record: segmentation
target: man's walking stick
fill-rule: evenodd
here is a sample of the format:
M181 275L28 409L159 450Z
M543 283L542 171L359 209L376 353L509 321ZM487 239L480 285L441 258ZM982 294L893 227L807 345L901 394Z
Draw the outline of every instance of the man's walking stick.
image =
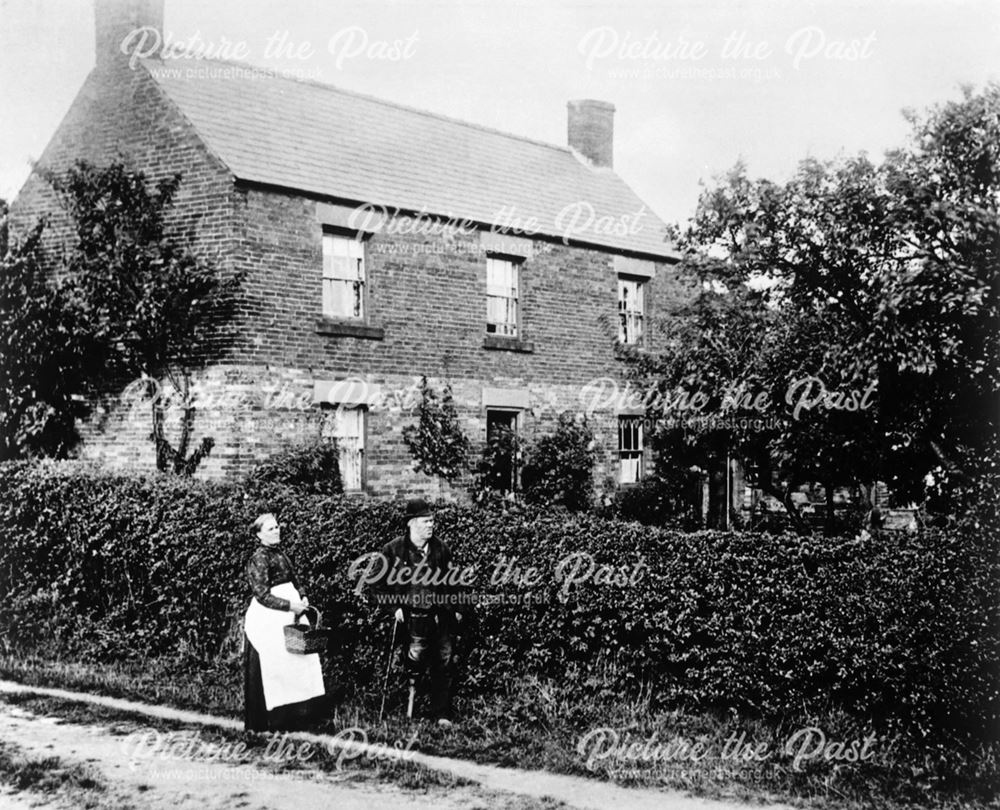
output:
M398 624L393 617L393 628L387 658L386 668L383 685L380 710L378 721L380 724L383 717L384 711L390 667L391 667L393 649L395 645L396 632Z

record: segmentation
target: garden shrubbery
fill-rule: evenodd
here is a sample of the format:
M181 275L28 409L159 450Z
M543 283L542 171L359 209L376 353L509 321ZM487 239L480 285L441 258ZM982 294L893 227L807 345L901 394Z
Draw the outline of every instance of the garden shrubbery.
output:
M616 490L612 502L601 511L606 517L634 521L647 525L674 528L690 531L701 527L701 514L693 496L695 474L684 475L671 471L672 475L650 477L634 485Z
M270 456L255 467L249 477L250 484L281 484L293 487L315 495L331 495L343 493L343 486L339 461L339 450L337 441L333 438L289 448Z
M459 561L477 564L476 590L522 604L480 604L465 658L465 678L483 695L519 676L581 678L580 693L590 664L611 661L624 689L646 683L659 706L739 712L776 719L839 708L925 742L957 738L970 747L994 742L1000 709L998 602L1000 575L994 535L970 524L947 530L861 541L713 532L687 534L555 509L510 504L484 507L447 506L438 511L437 528ZM172 478L111 477L60 464L0 464L0 629L9 648L26 651L55 642L66 655L98 659L186 654L206 663L217 657L249 597L241 571L255 543L249 524L260 511L276 511L310 602L340 612L357 641L352 667L357 683L377 682L376 673L384 661L387 630L375 608L355 593L347 570L357 555L377 549L403 529L399 504L310 495L285 486L257 484L253 489ZM539 584L516 581L528 565L544 573ZM554 572L583 574L594 564L589 579L569 585ZM501 562L510 564L506 582L490 581Z
M529 503L544 504L559 504L572 511L582 511L590 508L593 495L593 469L597 458L596 441L593 433L585 419L566 412L559 415L557 428L554 433L540 437L530 448L522 470L522 484L525 498Z

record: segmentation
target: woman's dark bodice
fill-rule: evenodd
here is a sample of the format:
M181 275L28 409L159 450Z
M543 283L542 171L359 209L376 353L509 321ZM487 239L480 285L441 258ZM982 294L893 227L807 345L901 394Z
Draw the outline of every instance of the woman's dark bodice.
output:
M273 609L286 611L290 609L289 600L273 596L270 591L273 586L290 581L298 590L298 585L292 563L286 554L278 548L261 544L256 549L247 563L246 576L254 597L264 606Z

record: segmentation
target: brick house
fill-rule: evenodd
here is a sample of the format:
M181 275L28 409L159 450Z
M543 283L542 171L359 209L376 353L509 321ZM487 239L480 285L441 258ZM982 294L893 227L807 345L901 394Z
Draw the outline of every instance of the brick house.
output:
M259 460L284 447L334 434L340 441L347 488L379 496L444 495L442 483L415 472L401 430L416 421L414 392L422 374L437 388L450 383L466 433L478 451L495 425L508 425L527 437L552 430L559 412L590 410L595 380L622 382L621 344L650 349L656 337L649 325L681 293L663 224L612 170L614 106L602 101L573 101L568 104L568 147L550 145L313 82L282 77L243 65L208 60L130 59L118 45L141 25L162 29L163 0L97 1L97 62L39 162L56 170L81 157L101 166L119 158L154 180L180 171L183 177L171 224L222 270L246 272L237 315L223 350L194 377L199 405L193 438L211 434L217 443L197 474L215 478L240 476ZM81 429L80 455L119 469L155 469L147 410L129 403L123 392L102 402ZM590 418L600 443L599 487L626 485L641 478L649 461L636 411L599 396ZM43 180L32 174L14 203L14 221L26 224L50 215L50 240L67 236L56 199Z

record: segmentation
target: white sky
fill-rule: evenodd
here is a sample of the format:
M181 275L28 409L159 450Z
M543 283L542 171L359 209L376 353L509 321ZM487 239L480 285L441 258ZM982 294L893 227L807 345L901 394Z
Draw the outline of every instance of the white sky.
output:
M545 2L469 2L461 0L362 0L271 3L253 0L166 0L165 29L180 41L197 34L209 44L244 42L248 62L305 71L314 79L552 143L566 144L566 100L600 98L616 104L615 169L666 221L683 221L693 213L701 180L709 180L743 157L753 175L782 180L807 155L824 158L865 149L874 157L903 142L908 129L899 112L906 107L921 108L959 96L959 85L1000 79L1000 3L995 0L850 1L682 0L549 0ZM0 0L0 197L13 198L60 121L94 61L93 10L89 0ZM276 33L297 46L308 41L312 52L306 59L264 58L265 45ZM727 41L745 48L726 59L722 53Z

